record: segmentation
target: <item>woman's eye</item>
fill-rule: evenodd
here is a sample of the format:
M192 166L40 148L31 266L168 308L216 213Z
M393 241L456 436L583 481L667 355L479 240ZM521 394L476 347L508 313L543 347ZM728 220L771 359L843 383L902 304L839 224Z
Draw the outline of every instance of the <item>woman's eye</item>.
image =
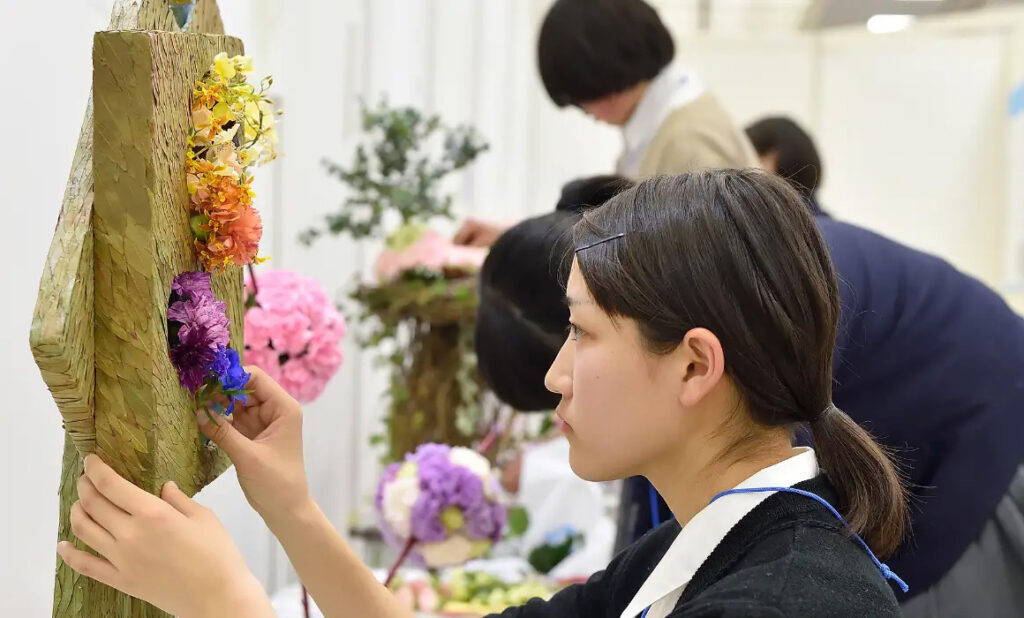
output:
M570 337L574 340L578 340L585 332L573 323L569 325Z

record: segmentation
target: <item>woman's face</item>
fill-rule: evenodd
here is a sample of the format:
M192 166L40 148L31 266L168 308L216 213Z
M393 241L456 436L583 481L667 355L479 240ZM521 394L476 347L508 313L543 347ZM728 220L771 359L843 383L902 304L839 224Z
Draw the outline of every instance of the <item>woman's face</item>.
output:
M567 298L570 310L570 332L545 379L547 388L563 397L555 412L566 423L563 427L570 445L570 464L576 474L585 480L602 481L642 474L647 462L679 444L678 437L687 431L681 396L686 371L680 354L654 355L644 348L636 322L622 317L612 319L595 303L574 259L567 285Z

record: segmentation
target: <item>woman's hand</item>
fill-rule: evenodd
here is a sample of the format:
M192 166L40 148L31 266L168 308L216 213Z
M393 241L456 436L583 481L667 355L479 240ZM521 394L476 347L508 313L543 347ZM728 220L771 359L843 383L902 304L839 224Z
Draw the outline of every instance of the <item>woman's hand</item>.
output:
M164 484L161 499L131 484L93 454L85 459L85 473L78 481L79 500L71 509L71 527L75 535L97 552L98 556L78 549L68 542L59 543L58 552L67 565L82 574L144 600L169 613L184 618L233 615L272 616L273 612L262 588L248 569L241 554L215 515L208 509L192 501L173 483Z
M201 431L224 451L235 465L239 482L250 504L273 529L276 522L308 507L311 501L304 467L302 437L302 413L300 405L280 386L263 371L255 367L246 367L252 375L248 388L251 392L246 405L237 408L231 419L218 418L215 425L205 410L197 411L197 418Z

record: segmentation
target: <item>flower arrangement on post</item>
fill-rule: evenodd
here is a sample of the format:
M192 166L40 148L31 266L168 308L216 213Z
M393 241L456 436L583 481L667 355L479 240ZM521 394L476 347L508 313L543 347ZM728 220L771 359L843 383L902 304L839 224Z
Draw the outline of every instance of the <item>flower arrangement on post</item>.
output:
M325 234L347 235L357 240L372 237L384 239L387 247L376 262L377 281L358 283L350 296L362 307L358 319L364 330L361 346L379 351L381 362L390 368L389 409L385 417L385 431L374 440L386 445L385 461L395 461L421 444L432 442L470 446L491 426L484 405L472 342L477 297L475 277L486 251L457 247L427 227L433 220L452 217L452 197L443 193L440 182L449 175L466 167L488 148L473 129L465 127L448 128L436 117L429 117L412 108L392 108L382 101L376 108L363 107L362 122L368 141L357 147L352 165L345 167L327 161L327 170L350 189L342 207L325 217L325 226L308 229L300 238L309 245Z
M192 100L192 131L189 137L186 168L191 207L190 224L196 239L196 248L204 270L216 271L231 265L242 266L261 261L257 256L263 223L258 212L252 205L253 200L251 168L269 162L276 157L277 138L273 102L264 94L272 83L271 77L263 78L258 89L248 83L246 76L252 71L251 59L244 56L228 57L223 53L216 56L210 70L194 88Z
M250 375L242 367L238 353L229 347L229 331L230 321L226 314L227 304L216 299L212 290L210 273L201 272L185 272L174 279L167 315L170 359L178 373L181 386L196 394L199 406L231 416L237 403L245 403Z
M238 403L245 403L250 375L244 371L238 351L231 348L227 304L215 297L210 273L259 262L258 253L263 223L253 205L250 168L273 160L276 156L275 112L265 92L272 82L268 76L258 90L248 83L246 75L252 71L251 59L244 56L229 57L223 52L216 55L208 71L193 88L191 104L192 129L189 134L185 156L186 185L189 196L189 226L195 237L196 257L203 270L180 273L172 283L167 318L169 357L178 374L181 386L197 396L198 404L212 416L214 412L230 416Z
M319 397L327 383L340 367L342 362L341 342L346 330L346 323L318 282L288 270L272 270L261 273L257 279L251 271L246 280L247 306L245 317L245 351L248 362L264 370L299 402L308 403Z

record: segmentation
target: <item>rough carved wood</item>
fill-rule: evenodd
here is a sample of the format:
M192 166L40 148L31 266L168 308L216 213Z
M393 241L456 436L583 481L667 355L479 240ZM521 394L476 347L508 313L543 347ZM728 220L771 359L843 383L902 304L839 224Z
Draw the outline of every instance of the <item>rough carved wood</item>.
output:
M63 417L66 434L60 490L59 539L82 544L71 534L69 523L70 507L77 498L76 482L82 471L82 455L93 451L96 447L94 314L93 155L93 103L90 97L52 242L43 271L30 336L33 355ZM54 617L153 617L165 615L152 607L74 573L57 558L53 613ZM164 445L158 435L145 455L130 455L120 447L113 448L124 455L117 464L126 471L131 462L148 460L177 471L173 476L194 492L223 469L224 460L200 454L193 448L195 436L186 431L184 424L173 425ZM151 0L115 0L109 29L179 31L165 2ZM215 0L199 0L188 28L189 32L223 34L223 23ZM100 421L106 443L114 445L115 422ZM224 279L216 283L218 294L225 298L234 282ZM241 306L233 303L232 320L240 324ZM151 480L142 484L151 490L159 481ZM233 332L233 343L238 344L242 331ZM160 48L157 57L172 52L167 48ZM184 454L183 462L171 464ZM145 477L148 472L129 476Z

